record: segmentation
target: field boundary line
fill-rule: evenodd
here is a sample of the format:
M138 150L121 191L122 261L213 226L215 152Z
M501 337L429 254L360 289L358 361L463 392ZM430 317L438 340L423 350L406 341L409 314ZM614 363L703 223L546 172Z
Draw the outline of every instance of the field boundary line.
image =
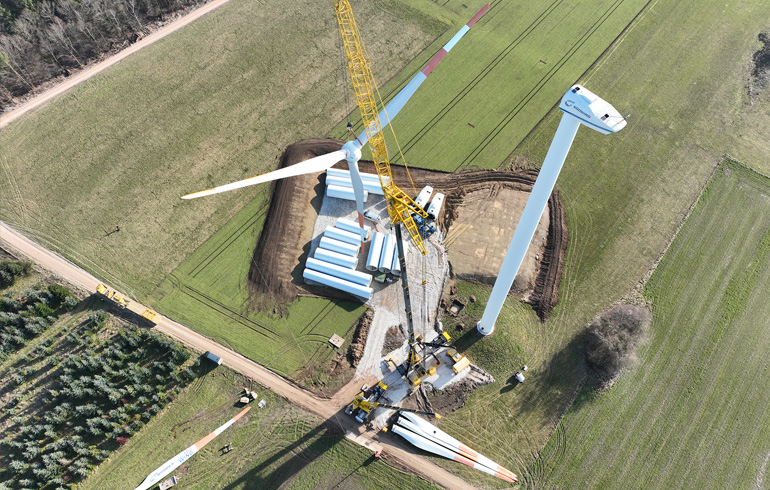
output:
M755 168L738 159L734 157L729 154L725 153L723 156L723 164L725 160L740 166L765 179L770 179L769 175L764 174Z
M700 200L706 189L711 183L718 170L723 167L725 162L733 160L725 153L717 164L713 166L707 179L695 198L691 203L678 224L673 234L664 248L645 274L644 274L631 294L633 296L642 297L642 291L662 260ZM627 300L628 296L622 300Z
M214 0L207 3L187 14L169 23L118 53L102 61L96 63L50 88L31 98L15 108L0 116L0 130L27 113L45 104L74 87L118 63L131 55L160 40L228 2L230 0Z

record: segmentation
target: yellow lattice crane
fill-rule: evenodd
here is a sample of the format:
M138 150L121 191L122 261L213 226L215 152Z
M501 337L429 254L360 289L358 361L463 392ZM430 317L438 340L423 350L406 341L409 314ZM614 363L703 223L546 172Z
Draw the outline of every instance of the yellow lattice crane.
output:
M361 155L361 149L368 141L375 166L386 200L388 213L395 228L403 224L417 247L424 256L427 252L413 215L419 215L423 220L428 218L428 213L418 205L403 191L397 187L393 180L381 123L384 117L386 125L394 117L443 58L489 8L489 4L482 8L428 63L388 104L382 111L377 113L381 102L369 65L368 57L360 37L348 0L335 0L335 11L346 56L352 84L365 129L355 140L347 143L338 151L318 156L302 162L261 175L182 196L183 199L193 199L293 176L326 170L342 160L347 160L355 193L360 225L363 229L363 186L358 170L358 161Z
M404 192L393 181L386 145L379 116L379 106L376 95L377 87L373 78L366 53L355 22L350 4L347 0L335 0L335 11L346 56L351 80L371 151L372 157L386 200L388 212L393 226L403 223L414 243L424 256L427 252L412 214L417 214L426 220L428 216L426 211L419 206Z

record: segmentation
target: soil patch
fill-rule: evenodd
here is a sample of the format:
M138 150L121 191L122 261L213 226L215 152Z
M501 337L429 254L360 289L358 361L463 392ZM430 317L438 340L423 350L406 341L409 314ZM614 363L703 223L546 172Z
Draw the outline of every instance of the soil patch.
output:
M394 181L404 184L412 181L417 191L428 184L446 195L445 203L437 221L449 242L447 249L455 278L492 284L502 261L502 255L498 253L498 262L476 258L474 254L457 255L453 250L470 250L481 247L480 243L474 244L478 233L459 231L470 207L479 206L478 216L498 229L494 237L487 236L504 254L537 175L537 170L476 170L452 173L411 168L408 176L405 167L392 165ZM318 173L273 182L271 190L272 198L263 229L257 241L247 282L253 308L283 314L283 306L300 295L329 297L358 302L355 297L331 288L307 285L300 276L312 242L313 227L324 193L324 173ZM531 273L525 285L513 290L519 298L531 303L542 319L546 317L558 300L558 287L566 251L567 231L563 205L557 191L549 200L549 215L538 247L532 247ZM287 147L280 159L283 167L339 149L343 142L331 139L316 139L299 142ZM358 164L363 172L375 173L372 163L363 161ZM464 260L468 260L467 273L457 272ZM478 272L481 261L489 272ZM514 193L520 194L515 203L510 202ZM506 226L497 224L504 217ZM412 192L404 185L404 191Z
M460 381L452 384L442 390L435 390L428 382L400 404L406 408L435 412L443 416L462 408L471 394L477 388L494 382L494 378L482 369L472 364L470 373Z
M406 338L398 326L391 326L386 333L385 338L383 345L382 352L382 357L393 351L403 346Z
M752 60L753 64L753 68L751 74L751 82L749 85L749 96L755 97L761 94L770 84L770 31L766 31L758 34L758 40L762 43L762 47L758 51L754 53Z

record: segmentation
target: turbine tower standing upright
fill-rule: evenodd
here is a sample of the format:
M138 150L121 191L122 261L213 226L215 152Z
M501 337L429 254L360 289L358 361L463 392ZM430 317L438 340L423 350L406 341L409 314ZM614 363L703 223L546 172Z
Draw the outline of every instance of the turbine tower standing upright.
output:
M559 107L564 113L527 202L514 234L482 317L476 327L483 336L491 334L504 302L524 258L578 129L581 123L603 134L614 133L625 127L626 121L613 106L580 85L573 85L562 98Z

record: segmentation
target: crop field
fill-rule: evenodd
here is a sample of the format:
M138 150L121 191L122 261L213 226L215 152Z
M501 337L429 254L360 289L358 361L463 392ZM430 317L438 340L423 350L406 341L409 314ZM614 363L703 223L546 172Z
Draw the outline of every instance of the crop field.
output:
M320 488L363 489L397 488L432 489L436 487L416 477L403 473L372 457L372 452L345 439L343 435L323 425L316 419L266 391L258 388L258 399L266 399L266 408L259 409L255 404L250 412L194 456L176 472L184 488L209 489L307 489ZM117 490L134 488L147 474L225 422L242 409L232 406L245 382L239 374L220 367L195 381L152 422L136 435L117 453L99 466L98 470L79 487L83 490L108 488ZM231 442L234 449L225 455L218 449Z
M721 167L644 290L653 305L654 317L650 342L639 352L640 362L622 377L607 393L597 398L589 392L582 393L537 462L541 482L553 487L617 488L621 481L623 488L766 488L770 480L766 474L770 452L770 416L766 408L770 400L767 378L770 367L766 354L770 345L770 309L766 293L770 284L770 180L732 162Z
M335 333L349 341L343 347L343 355L354 332L354 323L364 310L361 304L307 297L298 299L289 306L287 316L283 318L250 312L246 281L256 236L267 209L265 204L256 200L248 204L226 225L200 247L152 293L157 309L165 315L192 326L198 331L282 375L295 378L299 371L316 368L319 375L326 371L336 352L327 341Z
M454 171L467 167L496 168L507 165L509 155L563 94L600 56L649 2L645 0L613 0L569 2L554 0L547 2L522 2L492 1L490 9L471 31L452 51L394 120L394 131L408 164L426 168ZM431 46L411 63L398 78L383 87L383 98L387 101L419 70L435 52L439 46ZM446 7L465 23L477 10L451 0ZM445 43L457 30L449 29L440 39ZM340 138L344 133L344 125L339 125L333 133ZM396 154L391 157L393 162L400 163L402 159ZM397 144L389 139L392 154ZM372 62L376 67L381 61L373 58ZM412 0L410 4L422 3Z

